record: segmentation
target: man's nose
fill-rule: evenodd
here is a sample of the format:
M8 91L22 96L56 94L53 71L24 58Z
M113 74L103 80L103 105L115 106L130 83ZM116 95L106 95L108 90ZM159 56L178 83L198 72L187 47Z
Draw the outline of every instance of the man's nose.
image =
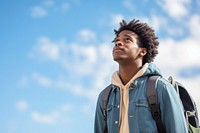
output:
M122 46L123 45L121 41L117 41L115 44L115 46Z

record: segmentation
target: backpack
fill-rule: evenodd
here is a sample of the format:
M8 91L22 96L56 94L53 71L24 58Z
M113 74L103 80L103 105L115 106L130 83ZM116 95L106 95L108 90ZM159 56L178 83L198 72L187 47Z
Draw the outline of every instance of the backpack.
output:
M183 85L176 81L175 81L173 77L169 77L168 81L173 85L176 91L179 96L181 101L184 108L184 112L186 120L188 125L188 129L189 133L200 133L200 128L199 124L197 108L195 103L194 101L186 89ZM166 132L161 120L161 113L159 108L156 90L156 83L159 77L160 76L149 76L148 80L147 81L147 86L146 91L147 99L152 115L152 116L156 123L158 130L159 133L166 133ZM102 102L103 114L105 121L106 119L106 108L109 95L110 92L112 88L112 84L111 84L105 88L102 93Z

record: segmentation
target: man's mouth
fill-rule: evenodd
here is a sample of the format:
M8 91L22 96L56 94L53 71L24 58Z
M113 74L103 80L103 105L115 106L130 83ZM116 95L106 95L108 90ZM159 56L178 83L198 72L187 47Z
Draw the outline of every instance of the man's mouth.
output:
M124 48L116 48L115 47L114 52L119 52L124 51Z

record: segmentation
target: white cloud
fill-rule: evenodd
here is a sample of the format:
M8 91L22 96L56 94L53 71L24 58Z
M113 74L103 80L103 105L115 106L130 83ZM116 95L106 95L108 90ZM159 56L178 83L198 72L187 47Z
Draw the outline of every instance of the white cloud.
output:
M189 34L187 37L180 40L175 40L171 38L166 38L162 40L160 40L159 54L157 58L156 59L157 62L164 71L166 74L170 71L174 73L178 73L182 68L187 68L196 66L200 66L199 57L200 59L200 54L199 52L200 46L198 42L200 42L200 38L198 37L200 30L200 16L196 15L192 15L190 19L186 22L188 26Z
M164 31L170 35L173 36L179 36L183 35L183 31L184 32L182 28L181 27L173 26L175 25L170 25L164 17L158 18L160 17L156 18L156 16L153 20L153 22L156 26L157 25L159 26L155 28L160 28L160 30ZM160 18L160 22L159 20Z
M69 91L71 94L78 96L83 96L84 94L83 86L82 88L81 85L77 84L72 84L71 81L70 83L68 79L68 81L60 79L57 79L59 80L55 81L53 85L60 89Z
M46 16L50 14L48 13L64 13L70 9L70 5L68 3L64 2L60 4L55 3L55 1L51 0L46 0L44 1L39 5L31 7L31 17L34 18L41 18Z
M182 27L180 26L174 25L169 23L169 20L165 17L159 15L151 14L151 16L149 17L140 17L140 20L144 20L144 22L145 22L151 27L155 30L156 33L160 32L160 33L164 32L167 36L168 33L168 35L176 37L176 36L180 36L184 34L184 31Z
M40 75L42 74L36 73L34 72L32 75L32 79L34 80L39 84L43 86L48 87L52 85L52 81L50 81L47 77Z
M94 99L96 98L99 91L111 80L109 77L116 68L114 62L112 58L112 46L107 44L110 42L106 42L98 45L88 45L72 44L68 45L67 50L63 51L58 54L63 56L59 56L58 62L66 71L72 73L68 75L67 81L66 79L59 79L53 80L50 78L41 74L37 73L33 73L31 77L31 79L32 79L42 86L49 87L49 86L66 90L70 92L75 95L80 96L86 97L90 99ZM85 87L85 83L83 79L89 76L90 76L90 85ZM44 56L45 52L43 53L39 53ZM37 54L39 52L35 52L37 53L35 53L38 58ZM64 47L67 45L63 43ZM78 84L73 84L76 82ZM49 42L50 44L53 42ZM57 44L55 43L55 45L59 45Z
M188 7L191 2L190 0L157 0L157 1L162 8L168 15L177 20L181 19L183 17L188 15L189 14L189 10Z
M156 59L157 64L159 64L159 65L165 74L174 73L178 74L179 71L183 68L185 68L195 66L200 66L199 57L200 57L199 48L200 50L200 45L192 38L187 38L180 41L176 41L172 39L168 38L170 39L165 39L160 41L159 54L157 58Z
M70 77L67 78L67 80L59 79L52 80L52 79L48 77L38 73L33 73L32 76L32 80L36 82L36 84L37 84L44 87L54 87L54 88L67 91L76 96L87 97L87 94L83 86L84 83L74 84L75 82L79 82L78 81L74 79L71 81ZM75 76L78 76L74 74L72 78L75 78ZM67 108L64 109L64 106L62 110L64 110Z
M41 37L28 55L29 57L39 59L39 60L44 59L52 61L56 61L61 64L62 67L69 71L74 71L74 73L78 73L81 75L87 74L90 73L94 66L97 60L97 51L94 45L85 45L73 44L69 44L67 45L63 40L57 41L53 41L48 38L44 37Z
M190 33L194 38L195 39L198 41L199 39L200 41L199 37L200 33L200 15L198 14L199 15L195 14L191 16L189 23L189 27L188 27L190 31Z
M120 14L112 14L110 19L111 25L111 26L115 26L113 27L118 26L119 26L119 24L122 20L123 18L124 20L124 16Z
M116 66L117 66L114 62L112 58L112 49L110 44L109 46L107 42L105 43L103 43L95 47L93 45L93 49L94 47L96 53L98 53L96 58L95 59L95 63L94 61L92 66L90 63L87 67L87 64L86 67L82 67L85 65L79 65L77 64L78 69L80 69L84 71L89 67L91 71L87 74L91 77L90 82L91 84L88 86L84 86L84 80L81 84L83 85L79 87L77 87L79 91L75 92L76 93L78 92L83 94L80 95L87 97L87 98L92 100L95 101L95 98L96 100L98 94L105 86L106 85L110 83L111 79L110 77L112 74L117 68ZM87 51L87 47L85 50ZM73 84L70 85L74 86Z
M91 70L92 71L95 64L97 60L97 52L95 47L91 45L87 46L87 45L82 46L84 45L72 44L69 50L72 53L68 57L63 59L61 63L65 66L66 69L74 71L75 73L79 73L79 75L85 75L91 74ZM68 59L70 58L73 58L73 60Z
M172 26L165 25L161 28L163 28L163 31L167 31L165 32L172 36L177 37L175 36L180 36L184 34L184 29L183 28L171 25ZM169 27L170 27L170 28L169 29Z
M32 115L32 118L34 121L39 123L50 124L54 123L58 116L58 114L54 113L56 114L51 114L47 115L45 114L41 114L37 112L32 112L31 117Z
M165 24L166 26L167 21L166 18L157 16L156 15L152 15L151 18L151 23L153 27L155 30L156 31L163 27Z
M165 26L166 28L167 23L167 19L165 17L156 15L154 14L152 14L149 18L147 17L141 17L141 20L144 20L145 24L146 23L151 27L157 32L158 32L164 28Z
M97 54L96 48L92 45L88 45L70 44L67 45L64 40L54 41L53 41L46 37L40 37L35 45L31 51L28 55L29 57L39 59L39 60L44 59L52 61L56 61L60 63L61 65L62 66L67 69L71 69L74 71L85 74L89 73L91 68L95 63L96 62ZM84 37L88 39L91 38L85 34ZM83 69L78 69L81 67Z
M28 107L28 102L24 100L21 100L16 103L16 108L19 112L23 112L27 111Z
M66 49L65 46L66 46L62 40L61 40L58 42L54 42L49 39L50 38L44 37L40 37L37 42L37 43L29 54L29 57L33 57L34 58L52 60L57 61L60 57L61 51L65 50Z
M83 29L79 31L78 35L80 38L82 40L86 42L92 41L96 39L96 35L95 32L91 31L93 30L87 29Z
M31 8L31 16L34 18L39 18L47 16L48 12L46 9L40 6L35 6Z
M61 106L55 110L53 110L49 113L42 113L35 111L31 112L31 114L32 120L38 123L47 124L55 124L59 122L63 122L67 120L69 118L66 118L70 116L65 114L68 113L72 110L73 106L69 104L65 104Z
M31 79L35 81L38 84L45 87L51 87L67 91L75 96L84 97L88 99L93 101L94 104L96 99L99 91L104 87L106 82L107 84L110 80L107 76L112 73L113 63L111 53L111 45L108 45L108 42L98 45L82 45L73 43L68 45L62 41L62 46L62 50L57 50L61 49L59 41L53 41L48 38L43 38L34 46L34 50L32 52L33 55L38 58L45 57L53 60L47 51L52 51L50 50L41 50L44 44L48 46L51 45L60 47L56 49L59 56L57 56L57 62L65 69L67 73L69 73L67 77L63 78L53 79L42 74L34 72L31 76ZM50 114L44 115L40 113L36 112L32 114L33 120L43 123L52 123L59 118L54 117ZM90 75L90 85L86 85L83 79L88 77ZM104 79L108 79L107 81Z
M80 44L78 48L77 46L73 47L73 49L74 53L78 53L79 52L86 56L87 62L87 63L92 64L90 63L95 63L96 61L96 55L97 57L96 53L97 55L96 50L94 47L95 46L87 46L83 47L85 46L81 47L80 48Z
M97 71L92 72L94 73L94 81L95 81L93 85L97 87L98 89L102 89L102 86L103 88L105 84L110 82L111 81L110 77L113 72L117 69L117 64L115 64L114 60L113 62L112 51L112 47L110 44L109 46L107 42L103 43L97 47L98 53L98 66Z

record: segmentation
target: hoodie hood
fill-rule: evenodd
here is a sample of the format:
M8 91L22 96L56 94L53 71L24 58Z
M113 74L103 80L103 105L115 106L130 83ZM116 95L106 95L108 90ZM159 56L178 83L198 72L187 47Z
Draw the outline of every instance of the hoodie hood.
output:
M144 76L149 76L154 75L163 77L162 76L160 70L155 64L151 63L149 63L148 67L143 75Z
M120 87L121 85L122 88L126 87L124 88L128 88L131 83L137 78L143 76L143 75L146 71L148 67L149 64L147 63L145 64L144 64L140 70L133 76L127 84L123 85L123 84L118 74L118 71L114 72L112 76L112 84L113 84Z
M156 65L152 63L146 63L140 71L139 70L137 74L136 72L136 76L135 74L130 81L125 85L123 85L123 84L120 78L119 79L118 71L114 72L112 76L112 80L111 83L119 87L121 86L122 88L122 86L127 88L134 80L140 77L149 76L155 75L153 76L158 76L162 77L162 76L158 67L156 67Z

